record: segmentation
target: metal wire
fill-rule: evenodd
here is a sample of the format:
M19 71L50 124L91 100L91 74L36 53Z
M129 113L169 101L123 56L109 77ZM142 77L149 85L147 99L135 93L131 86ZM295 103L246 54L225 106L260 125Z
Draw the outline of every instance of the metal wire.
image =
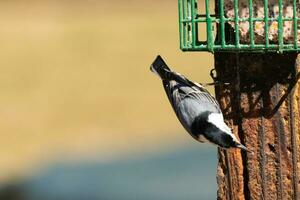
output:
M263 0L264 8L264 17L260 18L254 17L253 8L253 0L249 0L249 18L239 18L239 9L238 0L233 0L234 14L233 18L226 17L224 11L225 6L224 3L225 0L215 0L219 7L217 14L211 14L212 11L209 10L210 0L205 0L205 14L198 13L197 4L197 0L178 0L179 12L180 48L184 51L204 51L217 52L221 51L236 52L271 52L300 51L300 48L298 44L298 20L300 20L297 15L297 1L293 0L293 17L283 17L283 0L278 0L279 12L277 17L270 17L269 15L268 0ZM255 22L259 22L264 23L265 40L259 44L255 44L255 39L254 26ZM240 43L240 32L239 30L240 22L249 22L249 42ZM293 25L293 40L289 43L284 43L284 36L283 34L284 22L291 22ZM269 37L269 21L277 22L278 26L278 41L270 44ZM234 22L233 41L226 41L225 34L226 30L225 25L229 22ZM198 26L206 26L206 40L202 41L198 41ZM214 34L216 30L213 30L213 23L218 23L218 31L220 36L219 40L215 40Z

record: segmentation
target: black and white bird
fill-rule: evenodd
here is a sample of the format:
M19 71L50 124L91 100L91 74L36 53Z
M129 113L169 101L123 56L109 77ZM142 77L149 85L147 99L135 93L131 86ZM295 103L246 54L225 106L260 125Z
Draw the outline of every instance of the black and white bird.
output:
M200 84L189 80L185 77L177 72L171 71L164 61L159 55L151 65L150 70L159 76L162 80L163 86L170 102L179 120L188 133L195 139L201 142L210 142L217 145L222 148L239 148L247 151L247 148L239 142L229 127L225 124L222 112L216 99Z

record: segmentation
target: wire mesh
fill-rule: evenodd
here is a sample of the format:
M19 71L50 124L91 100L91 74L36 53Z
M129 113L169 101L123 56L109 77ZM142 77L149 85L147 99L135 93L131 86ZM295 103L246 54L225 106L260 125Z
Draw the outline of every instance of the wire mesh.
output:
M277 10L275 16L270 14L274 13L274 9L270 9L270 0L263 0L262 4L263 8L263 14L259 16L256 9L257 5L257 0L247 0L247 17L242 15L245 11L241 9L241 0L216 0L213 2L209 0L198 1L196 0L178 0L179 16L180 44L180 48L184 51L204 51L217 52L221 51L238 52L245 52L249 51L254 52L271 52L300 51L300 41L298 40L300 32L298 23L300 19L297 15L299 10L299 3L295 0L289 0L291 9L291 14L287 16L286 6L286 2L279 0L274 5ZM228 2L232 3L233 11L230 16L227 11ZM247 37L243 36L241 30L247 28ZM291 34L287 40L284 31L289 30ZM200 35L202 35L205 31L205 38L201 39ZM201 13L198 7L200 2L200 8L204 8ZM215 3L217 8L209 8ZM291 27L288 27L289 23Z

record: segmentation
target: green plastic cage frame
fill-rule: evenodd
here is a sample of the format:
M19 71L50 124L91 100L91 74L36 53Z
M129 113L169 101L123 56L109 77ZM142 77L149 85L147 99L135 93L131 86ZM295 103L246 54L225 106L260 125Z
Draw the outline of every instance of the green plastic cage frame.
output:
M278 0L278 4L279 10L278 17L274 18L269 18L268 0L263 0L264 13L264 17L260 18L254 17L253 12L253 0L248 0L249 12L249 18L240 18L238 13L239 11L238 0L233 0L234 18L225 17L224 6L224 0L215 0L215 4L217 5L217 14L211 14L215 11L210 9L210 0L201 0L202 3L205 3L205 13L203 14L199 13L197 0L178 0L179 23L180 39L180 49L183 51L199 51L220 52L224 51L231 52L282 52L300 51L300 45L298 39L298 21L300 18L297 17L297 1L293 0L293 17L283 17L283 0ZM265 38L263 42L255 43L254 22L263 22L264 24ZM285 21L291 21L293 24L293 39L290 43L285 43L283 37L283 26ZM240 41L239 24L241 22L249 22L249 42L245 43ZM276 43L269 40L269 21L276 21L278 24L278 39ZM198 29L201 25L206 27L206 40L199 40ZM228 23L233 23L234 27L230 30L229 39L227 32Z

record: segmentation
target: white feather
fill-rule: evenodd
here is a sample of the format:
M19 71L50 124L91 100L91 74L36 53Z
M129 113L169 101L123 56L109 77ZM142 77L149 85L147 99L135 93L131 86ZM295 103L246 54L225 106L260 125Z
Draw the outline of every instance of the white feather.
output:
M155 70L153 66L151 66L150 70L156 75L160 78L161 78L157 71Z
M208 118L208 122L214 125L222 131L226 133L232 137L234 141L240 143L232 132L230 128L225 124L223 116L221 113L212 113L210 114L209 114Z

